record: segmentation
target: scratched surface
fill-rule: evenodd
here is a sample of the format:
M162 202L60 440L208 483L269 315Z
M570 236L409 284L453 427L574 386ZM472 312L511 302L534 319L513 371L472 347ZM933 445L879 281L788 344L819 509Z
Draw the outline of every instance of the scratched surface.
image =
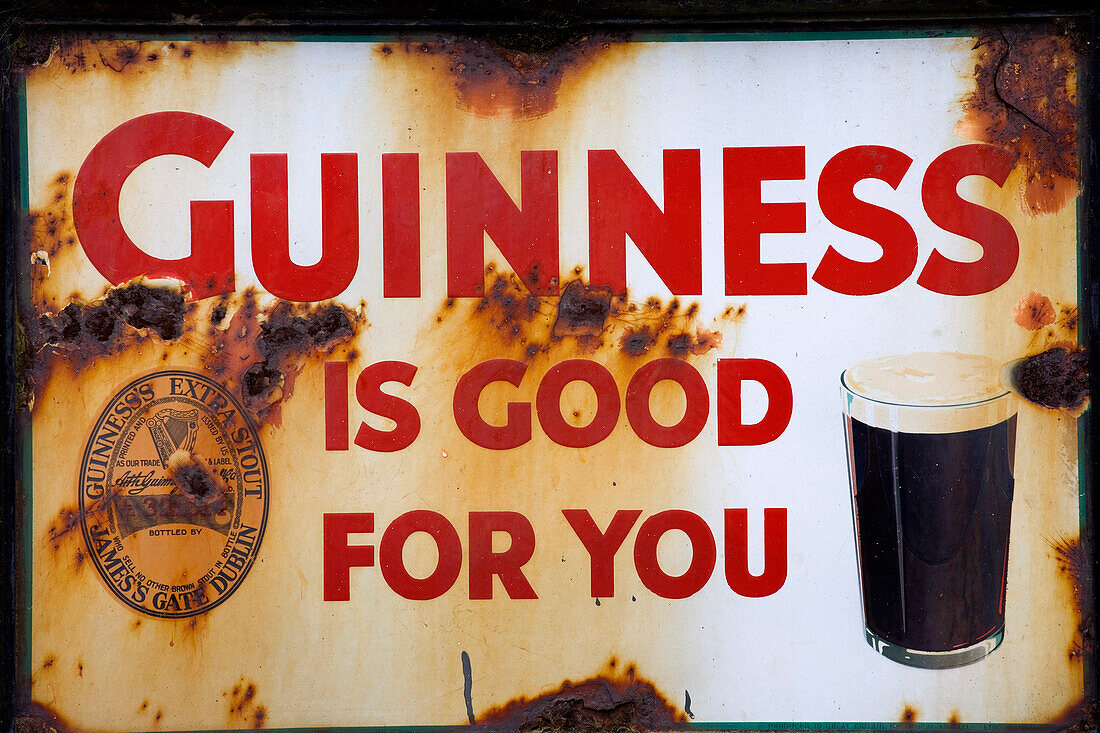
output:
M966 142L1004 143L1036 132L993 103L1012 93L999 68L1023 75L1032 117L1072 102L1073 73L1044 82L1058 92L1037 99L1026 60L1049 57L1072 69L1073 51L1061 40L989 38L983 46L972 38L831 39L778 43L723 39L633 43L594 37L545 58L501 52L484 43L442 38L364 42L109 42L68 44L26 73L26 191L32 216L24 253L27 307L38 326L32 416L29 528L29 699L81 730L460 724L472 717L505 726L531 711L552 723L555 694L605 695L623 724L670 725L692 714L694 722L1043 722L1076 716L1092 642L1083 633L1073 546L1080 533L1077 422L1068 412L1020 403L1004 643L993 655L968 667L934 672L903 667L874 653L864 642L837 376L855 361L892 352L959 350L1006 361L1077 341L1077 202L1075 161L1062 116L1055 142L1036 138L1004 186L970 178L959 192L1008 218L1020 238L1020 262L1008 282L984 296L945 298L907 281L884 295L842 296L810 283L807 296L722 295L722 147L806 145L806 180L765 183L764 201L807 201L807 233L765 236L765 261L817 263L831 243L855 258L875 258L874 244L830 226L816 205L816 177L832 154L854 145L889 145L915 160L896 191L871 180L856 193L901 214L917 232L922 264L934 246L959 259L978 257L976 245L938 230L921 209L920 176L937 154ZM117 600L93 566L75 516L82 454L97 417L123 385L157 368L194 369L245 391L243 365L265 361L279 374L258 373L252 409L271 476L266 533L250 572L230 599L205 613L177 620L145 616ZM627 254L629 291L584 325L560 319L564 296L528 297L487 238L487 298L447 301L444 153L476 151L518 202L520 150L558 150L561 284L587 282L587 150L614 149L660 204L662 149L701 150L703 295L675 299L634 249ZM450 409L460 374L488 358L511 358L530 365L520 388L495 383L481 398L486 420L501 423L506 400L533 400L540 377L565 358L592 358L607 367L622 389L639 366L669 355L697 368L714 399L718 358L758 357L780 364L792 382L795 410L785 434L766 446L717 448L714 408L700 435L683 448L659 449L638 441L621 414L609 438L584 450L554 445L537 427L531 442L505 453L478 448L461 436ZM65 305L105 318L109 284L87 260L72 225L73 178L92 147L117 124L165 109L202 113L235 131L211 168L174 155L138 167L122 191L121 218L129 236L158 258L188 254L188 201L234 201L237 294L186 304L164 334L132 316L109 341L64 343ZM443 513L466 541L466 512L501 509L526 514L538 539L525 573L539 598L470 600L465 562L452 589L432 601L402 600L373 568L351 570L350 602L322 600L322 514L375 512L374 545L390 519L417 508ZM261 290L250 264L249 155L289 152L291 256L304 263L320 256L319 155L332 152L358 153L360 263L339 304L347 320L337 336L296 342L288 354L260 350L262 324L278 318L307 331L316 311L280 304ZM588 557L560 511L581 507L603 528L618 509L687 509L705 518L719 541L718 569L700 592L683 600L660 599L640 583L631 556L636 526L616 557L615 597L590 598ZM414 445L393 453L324 450L324 359L348 359L352 378L368 363L398 359L417 365L416 379L399 393L418 407L423 428ZM380 154L420 153L421 298L382 298ZM739 598L722 579L722 509L748 508L751 567L761 570L763 509L787 508L789 563L784 587L766 598ZM655 416L670 424L684 411L682 397L665 382L652 397ZM434 550L421 534L405 548L409 571L421 578L433 569ZM671 535L660 546L661 563L672 574L687 568L687 542ZM595 409L591 393L571 387L572 424L586 424ZM644 721L615 706L623 695L646 701ZM352 404L351 421L386 426ZM746 393L747 411L763 412L762 394Z

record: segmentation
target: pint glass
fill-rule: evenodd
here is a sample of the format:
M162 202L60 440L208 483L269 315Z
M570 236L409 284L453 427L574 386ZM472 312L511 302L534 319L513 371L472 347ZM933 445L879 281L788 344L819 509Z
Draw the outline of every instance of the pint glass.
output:
M899 663L936 670L975 662L994 650L1003 640L1016 419L1015 398L1000 385L998 364L985 357L952 353L919 353L861 361L841 374L847 451L866 640L876 651Z

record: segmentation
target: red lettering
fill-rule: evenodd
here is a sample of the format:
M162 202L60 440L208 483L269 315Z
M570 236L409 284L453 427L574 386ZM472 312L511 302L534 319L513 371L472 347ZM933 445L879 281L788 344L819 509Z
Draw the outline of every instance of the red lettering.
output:
M484 293L484 233L488 234L513 270L519 274L525 286L535 295L558 295L558 204L556 151L521 151L521 207L518 208L478 153L447 153L446 158L447 237L448 292L449 297L481 297Z
M626 412L632 429L644 442L657 447L670 448L683 446L695 438L705 426L709 413L709 394L704 380L697 370L687 363L671 358L662 358L647 363L634 374L629 383L626 394ZM679 384L684 391L686 402L685 415L674 425L666 426L657 422L650 411L650 395L655 385L662 380L670 380Z
M640 515L642 510L620 510L615 513L606 531L602 533L587 510L567 509L561 511L590 556L591 572L591 597L596 598L610 598L614 596L614 557Z
M527 518L517 512L503 511L485 511L469 513L469 540L470 548L469 571L469 584L470 598L474 600L491 599L493 595L493 575L497 576L510 599L536 599L537 595L522 572L522 566L530 560L535 548L535 537L533 528ZM493 532L504 532L510 536L510 547L499 553L493 550Z
M745 597L763 597L776 593L783 585L787 575L787 510L783 508L764 508L764 571L759 575L752 575L748 568L748 509L725 509L725 572L727 583L734 592Z
M507 408L507 423L503 426L490 425L482 418L478 406L479 397L486 386L492 382L503 381L519 387L528 367L522 362L505 359L493 359L474 366L460 378L455 390L453 400L453 412L457 426L464 436L476 445L495 450L505 450L517 447L529 441L531 437L531 407L529 403L509 402Z
M367 545L347 545L347 535L354 533L372 533L374 528L374 513L325 513L323 517L323 589L325 601L350 601L350 567L369 567L374 565L374 547Z
M334 298L344 291L351 282L358 265L359 239L357 154L321 154L321 229L322 253L319 261L312 265L298 265L291 260L289 252L289 214L287 160L286 154L252 154L251 159L251 247L253 266L259 281L269 293L287 300L308 302Z
M327 451L348 450L349 399L348 394L348 363L344 361L326 361L324 365L325 387L325 438Z
M743 445L761 445L776 439L783 433L789 423L793 409L793 395L791 385L784 372L772 362L761 359L718 359L718 444L722 446ZM744 380L756 381L764 387L768 395L768 406L764 416L758 423L747 425L742 423L741 385Z
M461 568L462 552L461 542L455 529L445 517L433 511L417 510L400 515L386 528L379 546L379 566L384 579L393 590L404 598L412 600L430 600L440 596L452 587L458 577ZM403 550L407 539L415 532L425 532L434 539L437 548L438 558L436 567L426 578L416 578L409 573L404 565Z
M382 361L369 366L362 371L356 381L356 397L361 407L374 414L393 420L397 425L391 430L386 431L375 429L362 421L354 442L365 449L381 452L397 451L409 446L418 436L421 425L419 414L412 404L398 397L382 392L381 385L387 382L398 382L410 387L418 367L399 361Z
M962 296L990 292L1006 282L1012 275L1018 262L1019 244L1017 236L1010 223L997 212L962 199L957 192L958 183L967 176L977 175L990 179L998 186L1002 186L1015 165L1015 157L1008 151L995 146L974 144L956 147L940 155L929 165L922 183L922 202L930 220L943 230L972 240L982 246L983 255L974 262L961 262L949 259L936 249L931 254L917 281L923 287L939 294Z
M680 510L665 510L650 517L640 526L634 549L635 566L640 580L648 589L660 597L673 599L686 598L699 591L711 576L716 563L716 547L713 535L703 519L690 511ZM682 575L676 576L669 575L660 567L657 556L657 550L660 539L667 531L679 530L688 536L692 550L689 566Z
M184 258L172 260L156 258L142 251L126 234L119 216L120 192L128 176L144 162L163 155L181 155L196 161L209 168L234 133L231 129L208 117L179 111L146 114L123 123L99 140L82 164L74 185L73 202L73 224L84 251L92 265L113 285L141 276L174 278L184 282L191 298L199 299L234 291L233 201L192 201L190 206L191 228L191 253Z
M387 298L419 298L421 293L420 272L420 204L419 159L416 153L388 153L382 155L383 282L383 295Z
M588 154L589 175L589 234L591 281L593 285L609 286L618 294L627 289L625 240L628 235L657 274L672 293L680 295L700 295L702 288L700 151L696 150L667 150L663 151L665 210L661 210L614 150L590 150Z
M613 377L605 367L594 361L579 359L572 359L560 363L549 369L541 381L537 392L536 407L539 421L546 435L558 445L579 448L588 447L601 441L610 435L617 422L620 409L620 397ZM560 397L565 386L574 381L583 381L592 387L597 399L596 413L589 425L581 426L571 425L563 419L560 407Z
M761 182L765 180L800 180L805 178L805 147L747 147L723 148L725 267L725 295L801 295L807 292L805 263L762 263L761 258L761 235L765 233L804 233L806 229L805 202L765 203L761 201Z
M882 249L882 255L873 262L851 260L830 246L813 274L814 281L835 292L850 295L868 295L886 292L902 283L915 270L918 254L918 244L915 232L905 219L894 212L855 198L854 187L858 181L870 178L882 180L896 190L912 163L911 157L893 148L878 146L859 146L840 151L826 163L818 182L818 195L822 212L829 221L840 228L875 241Z

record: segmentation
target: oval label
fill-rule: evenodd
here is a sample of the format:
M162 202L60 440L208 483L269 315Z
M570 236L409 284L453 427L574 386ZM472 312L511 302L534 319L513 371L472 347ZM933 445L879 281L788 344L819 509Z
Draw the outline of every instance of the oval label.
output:
M236 399L220 385L200 374L179 369L149 374L123 387L103 410L88 441L81 467L79 500L82 531L92 559L111 591L131 608L156 617L179 618L200 614L222 603L239 587L256 557L266 526L269 496L268 471L256 430Z

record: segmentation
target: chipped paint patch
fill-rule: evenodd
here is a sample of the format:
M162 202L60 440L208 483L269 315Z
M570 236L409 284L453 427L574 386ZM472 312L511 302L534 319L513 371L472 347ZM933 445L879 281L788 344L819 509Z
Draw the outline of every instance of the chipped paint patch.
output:
M1089 397L1089 378L1087 353L1082 349L1065 346L1057 346L1014 362L1007 371L1009 385L1026 400L1042 407L1080 413Z
M568 730L573 731L650 731L684 729L688 721L687 715L676 707L650 682L639 675L633 665L622 666L612 658L598 676L576 682L566 681L556 690L531 698L519 698L484 712L477 719L477 723L489 730L503 731Z
M336 303L298 304L276 299L261 307L256 290L249 289L231 298L221 298L211 305L206 319L211 325L200 339L209 343L203 361L206 370L240 397L244 406L261 420L277 426L281 424L281 404L293 394L294 382L308 358L314 356L333 356L340 347L347 347L367 324L364 303L355 311Z
M1026 210L1033 215L1054 213L1070 202L1077 192L1078 167L1077 136L1078 116L1076 86L1077 53L1069 37L1052 33L1004 29L978 39L974 47L975 61L973 69L974 88L963 101L965 114L955 131L963 137L1000 146L1015 154L1017 166L1024 174L1019 197Z
M1036 331L1055 322L1057 315L1055 309L1050 299L1040 293L1032 291L1021 298L1020 302L1013 308L1013 321L1021 327L1031 331Z

